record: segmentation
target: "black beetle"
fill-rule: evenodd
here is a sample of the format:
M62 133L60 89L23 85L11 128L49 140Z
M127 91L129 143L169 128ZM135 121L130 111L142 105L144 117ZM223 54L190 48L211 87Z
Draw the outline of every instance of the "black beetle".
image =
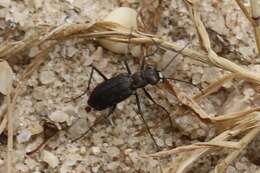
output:
M156 146L158 150L159 148L144 118L141 108L140 101L139 97L137 93L137 89L142 89L147 97L155 104L162 108L167 114L170 121L172 128L173 124L168 112L165 108L157 103L156 102L145 88L148 85L155 85L167 79L173 79L171 78L167 78L162 75L161 71L157 70L154 66L145 66L145 58L153 54L147 55L143 57L140 70L134 73L132 73L130 69L126 60L124 60L125 65L128 73L121 73L109 79L97 68L93 65L91 65L92 69L91 68L90 78L88 84L87 91L89 90L90 84L93 76L93 72L96 71L99 75L103 77L104 81L98 84L93 90L89 97L88 101L88 105L96 110L103 110L109 107L110 111L105 117L103 116L98 117L94 123L90 127L87 131L75 139L74 138L73 142L81 138L87 134L92 128L104 118L109 116L113 113L115 109L117 104L131 96L135 95L138 108L138 112L141 118L145 125L147 130ZM164 67L162 71L166 69L172 61L188 44L180 50L180 52L173 57L168 64ZM176 78L172 80L177 80ZM81 96L80 94L77 98Z

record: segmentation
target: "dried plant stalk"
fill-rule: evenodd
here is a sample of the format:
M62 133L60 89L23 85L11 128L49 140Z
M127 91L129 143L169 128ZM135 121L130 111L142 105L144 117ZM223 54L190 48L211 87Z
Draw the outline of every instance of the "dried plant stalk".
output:
M256 42L257 47L258 51L259 54L260 52L260 5L258 0L253 0L249 1L251 2L250 8L251 6L251 11L252 17L249 13L247 9L241 1L242 0L236 0L236 1L240 8L243 12L247 18L250 22L254 29Z
M238 5L244 14L251 24L252 26L256 26L256 24L254 20L253 20L251 15L248 11L248 10L244 5L244 3L240 0L235 0Z
M229 81L235 78L239 77L239 74L233 73L231 73L212 83L205 89L204 88L202 92L198 94L193 97L194 100L199 101L204 98L217 91L218 91L219 88L223 86L222 85L228 81Z
M7 96L7 100L8 110L7 114L8 124L8 138L7 155L7 173L12 173L12 168L13 152L13 120L12 116L13 110L13 105L11 103L11 99L10 92Z
M255 33L255 37L258 50L258 53L260 53L260 5L259 0L251 0L250 3L251 1L251 5L252 17L255 22L255 24L253 25Z
M241 153L247 146L256 136L260 131L260 128L258 127L253 129L242 138L239 143L241 144L241 148L232 152L220 163L215 167L216 168L209 173L212 173L216 172L219 173L224 173L226 169Z

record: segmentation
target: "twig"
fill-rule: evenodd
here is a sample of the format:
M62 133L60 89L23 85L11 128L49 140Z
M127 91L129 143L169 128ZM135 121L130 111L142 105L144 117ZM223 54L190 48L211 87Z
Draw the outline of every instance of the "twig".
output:
M12 173L12 168L13 152L13 120L12 115L13 111L13 107L11 103L11 99L10 92L7 96L8 112L7 110L8 124L8 138L7 155L7 173Z

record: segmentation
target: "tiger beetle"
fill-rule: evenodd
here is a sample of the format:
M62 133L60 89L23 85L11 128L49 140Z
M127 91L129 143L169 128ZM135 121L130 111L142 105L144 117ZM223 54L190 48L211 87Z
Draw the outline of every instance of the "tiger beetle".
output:
M188 44L182 48L169 62L161 71L152 66L145 66L145 58L154 54L159 48L158 44L156 51L149 55L143 56L140 66L140 70L136 72L132 73L125 57L124 64L128 73L121 73L109 79L96 67L94 65L90 65L91 67L91 71L89 80L87 90L79 96L73 99L81 97L83 95L89 90L94 71L98 73L104 80L95 87L91 93L87 101L89 106L96 110L100 111L109 108L109 111L107 115L98 117L94 123L80 136L72 140L72 142L76 141L80 139L86 135L92 128L102 120L109 117L113 113L116 108L117 104L125 100L129 97L133 95L135 96L138 110L138 114L143 122L158 151L159 147L148 126L144 118L140 102L140 98L136 90L141 89L148 98L150 100L156 105L163 109L167 114L171 125L173 128L173 123L170 116L168 111L162 106L155 101L150 94L145 88L148 85L156 85L168 79L180 81L185 82L177 79L170 78L163 76L162 71L166 69L176 56L178 56L180 52L188 46ZM129 50L129 44L128 47Z

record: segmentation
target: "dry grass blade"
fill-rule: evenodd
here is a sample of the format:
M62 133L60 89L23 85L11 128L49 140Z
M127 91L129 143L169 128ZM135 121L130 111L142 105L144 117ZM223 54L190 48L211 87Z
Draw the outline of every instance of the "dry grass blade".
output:
M251 3L252 17L255 22L255 25L253 25L255 33L255 37L258 50L258 53L260 53L260 5L259 0L252 0L250 1Z
M230 130L227 130L223 132L222 133L205 144L211 144L209 145L201 145L203 146L193 144L189 146L182 146L168 151L164 151L157 153L151 155L154 156L165 156L171 154L176 154L180 153L180 155L176 158L182 158L180 162L177 164L173 161L171 165L168 169L167 173L169 172L180 173L186 172L193 163L194 162L204 155L215 150L217 146L218 147L225 147L234 148L236 149L233 153L231 158L236 158L233 156L241 152L246 146L256 135L259 131L259 126L254 128L247 124L249 126L245 127L241 128L242 127L237 126ZM245 131L249 128L253 129L248 133L238 142L232 142L226 141L233 137L244 132ZM259 119L258 122L259 124ZM198 147L200 146L201 148Z
M260 131L260 127L252 129L249 133L248 133L240 140L241 146L241 148L232 152L220 163L214 168L216 169L210 172L211 173L224 173L226 169L241 153L247 146L255 137Z
M211 84L205 89L200 93L194 96L193 95L193 99L196 101L199 101L204 98L215 92L217 92L222 85L226 82L232 80L234 78L239 76L238 74L232 73L233 74L229 74L216 81ZM186 110L184 106L179 106L175 112L174 113L175 115L179 115L183 114ZM212 118L214 118L213 116ZM216 121L218 121L217 119Z
M245 6L244 7L244 3L240 0L235 0L238 5L243 12L244 14L253 26L256 26L256 22L252 19L252 17Z
M211 47L208 34L202 22L199 14L196 9L195 5L191 5L190 3L187 3L189 8L196 27L203 47L207 52L208 54L208 58L211 63L220 68L230 71L234 73L237 73L244 77L249 78L255 80L255 82L259 83L259 81L260 77L257 75L243 68L236 64L235 64L228 60L224 58L217 55L211 48Z
M30 47L35 46L41 43L42 43L41 36L42 36L48 32L47 30L42 31L42 30L39 29L39 30L36 29L32 31L34 32L29 32L31 33L27 35L29 36L20 41L12 42L4 42L0 44L0 58L7 59L10 57L16 56L18 53L23 51Z
M239 74L233 73L231 74L229 74L223 77L215 82L212 83L205 89L200 93L194 96L193 99L197 101L199 101L204 98L215 92L217 92L222 86L222 85L228 81L232 80L237 77L239 77Z
M258 50L259 53L260 51L260 19L259 21L260 15L260 5L258 0L251 0L251 9L252 17L249 13L247 9L241 1L242 0L236 0L236 1L240 8L243 12L247 18L250 22L254 29L255 33L256 43Z
M187 171L193 163L201 157L208 153L208 152L212 151L213 147L205 147L205 148L193 150L180 155L177 158L177 160L181 160L178 163L178 164L174 161L173 160L169 168L165 168L167 169L163 172L170 173L182 173ZM224 132L217 136L213 139L210 141L213 142L222 141L227 140L233 136L231 135L235 135L239 132L238 131L234 131L228 130Z
M212 118L209 116L207 114L192 98L190 98L180 91L174 86L173 82L166 80L164 84L165 87L171 94L175 95L182 104L192 109L200 119L208 122L212 122Z
M250 109L237 112L223 115L219 115L219 116L213 118L217 123L217 121L220 122L226 121L230 120L234 122L240 120L241 118L245 118L246 115L257 111L260 111L260 107L255 107L257 108L252 108Z
M158 152L157 153L146 155L149 157L161 157L170 155L174 154L178 154L184 152L193 151L197 149L201 149L213 147L219 147L228 148L237 149L241 148L241 146L239 142L225 141L211 141L207 142L202 142L189 145L185 146L181 146L170 150Z
M11 67L9 66L8 62L4 61L0 61L0 93L4 94L5 95L10 94L10 92L11 90L14 77L14 74Z
M7 173L12 173L12 170L13 166L12 168L13 154L13 120L12 115L14 106L11 103L11 97L9 93L7 96L8 113L7 111L8 127L8 138L7 155Z
M2 134L6 127L7 123L7 113L5 112L3 113L4 117L1 122L0 127L0 134Z

